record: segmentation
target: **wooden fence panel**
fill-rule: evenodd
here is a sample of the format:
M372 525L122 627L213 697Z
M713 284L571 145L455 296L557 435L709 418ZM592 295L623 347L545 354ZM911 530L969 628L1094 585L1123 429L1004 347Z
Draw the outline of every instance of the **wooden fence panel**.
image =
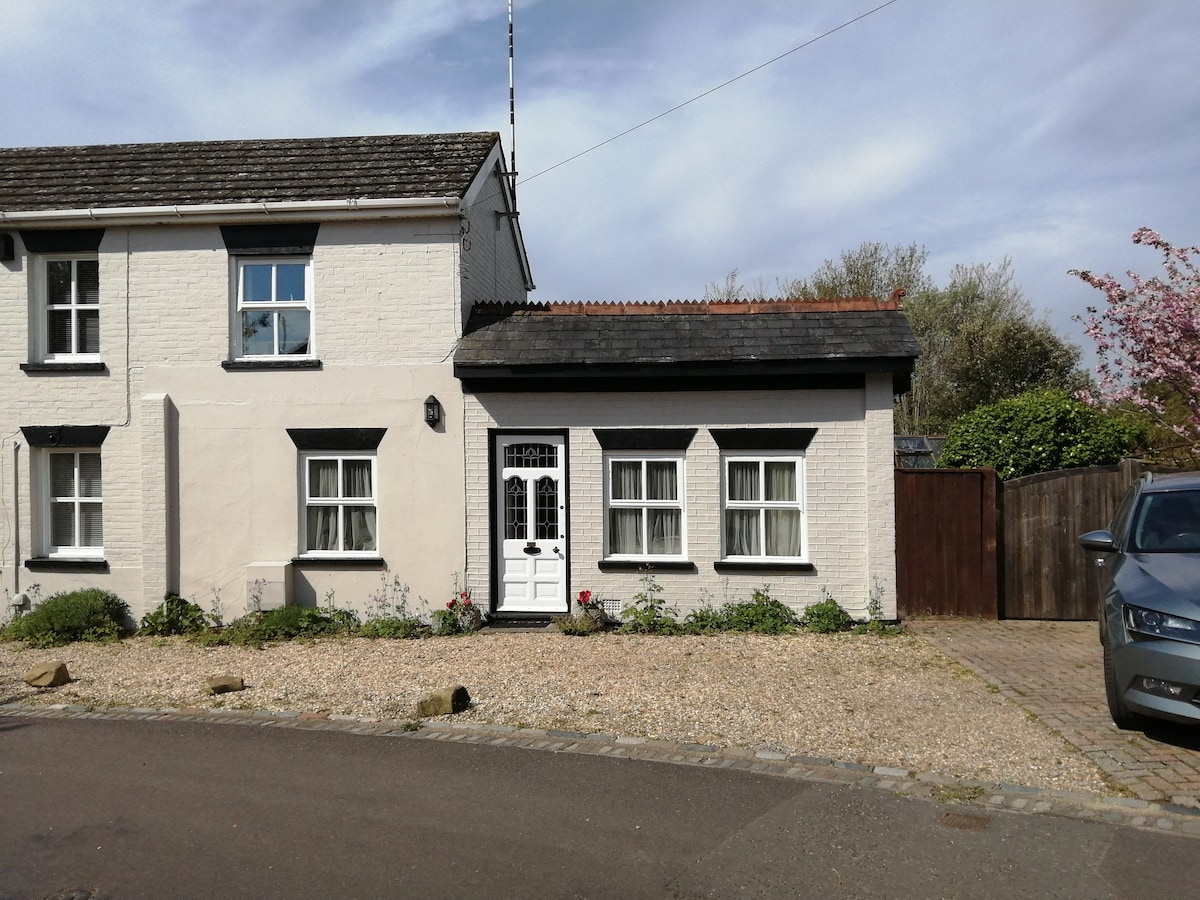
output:
M1000 579L996 476L992 470L896 469L897 516L897 596L900 615L957 615L995 618L999 617Z
M1004 572L1004 600L1002 614L1007 618L1078 620L1095 619L1103 586L1103 571L1094 564L1094 557L1080 549L1077 540L1079 534L1108 526L1127 487L1148 467L1134 460L1124 460L1120 465L1066 470L1023 477L1006 482L1003 487Z

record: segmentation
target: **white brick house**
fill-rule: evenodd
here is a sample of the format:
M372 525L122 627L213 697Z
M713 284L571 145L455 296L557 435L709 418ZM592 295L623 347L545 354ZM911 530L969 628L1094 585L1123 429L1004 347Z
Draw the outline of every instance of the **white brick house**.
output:
M486 133L0 150L0 574L6 594L98 584L123 596L139 618L171 590L233 618L250 602L336 605L365 612L384 575L409 584L411 611L446 602L456 577L499 620L567 612L574 593L587 588L619 607L630 599L647 564L679 609L746 596L760 584L799 609L827 591L861 617L872 589L880 592L885 616L895 616L891 397L905 387L917 348L895 301L629 306L527 303L533 285L496 134Z

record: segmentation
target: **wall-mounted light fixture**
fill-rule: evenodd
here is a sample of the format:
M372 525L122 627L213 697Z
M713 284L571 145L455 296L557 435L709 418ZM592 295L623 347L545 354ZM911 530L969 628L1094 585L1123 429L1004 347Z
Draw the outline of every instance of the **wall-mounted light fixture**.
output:
M431 395L424 402L424 420L426 424L432 428L435 428L441 420L443 412L441 405L435 396Z

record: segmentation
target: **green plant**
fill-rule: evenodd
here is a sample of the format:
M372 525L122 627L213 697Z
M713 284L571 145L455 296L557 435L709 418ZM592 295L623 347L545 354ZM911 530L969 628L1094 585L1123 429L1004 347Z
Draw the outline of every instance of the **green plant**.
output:
M602 632L606 629L604 623L600 618L587 615L579 616L555 616L553 622L561 633L574 636L584 636Z
M59 646L76 641L115 641L130 630L130 612L126 603L113 593L99 588L89 588L55 594L12 620L0 633L5 639L23 641L33 647L42 648Z
M682 624L683 630L690 634L712 634L725 630L726 621L723 612L710 605L707 605L688 613Z
M822 599L806 608L801 619L801 625L805 630L816 633L833 633L845 630L851 626L852 620L848 613L840 606L828 592L826 588L822 586L821 591Z
M866 622L855 625L852 630L855 634L888 635L894 635L903 632L900 627L886 623L882 617L882 607L883 585L877 576L872 579L872 586L869 593L868 610L868 617Z
M667 634L678 634L682 629L677 618L677 612L674 608L667 606L665 601L660 595L663 589L656 580L650 567L645 567L641 572L642 590L634 595L632 604L624 608L621 613L623 623L620 630L626 633Z
M793 632L796 622L795 614L787 605L770 597L768 584L753 591L751 600L739 603L727 604L722 610L725 630L737 632L751 632L765 634L783 634Z
M357 633L360 637L377 638L404 639L415 639L428 636L431 632L431 627L415 617L380 616L368 619L359 629Z
M163 601L157 608L143 617L139 630L143 634L161 636L192 634L209 629L209 616L197 605L184 599L176 594L168 592Z
M947 438L939 458L939 465L964 468L993 467L1002 480L1059 469L1113 464L1131 452L1144 439L1144 429L1125 414L1091 407L1061 391L1044 390L1030 392L978 408L955 421L947 431Z
M455 572L453 578L454 583L452 599L446 603L446 609L433 611L434 631L440 635L453 635L469 633L478 630L482 624L482 615L479 609L473 605L470 595L470 590L461 586L459 574Z
M252 611L235 620L214 637L197 635L197 642L203 644L233 644L261 647L264 643L341 635L357 633L360 622L353 611L295 606L285 606L267 611Z

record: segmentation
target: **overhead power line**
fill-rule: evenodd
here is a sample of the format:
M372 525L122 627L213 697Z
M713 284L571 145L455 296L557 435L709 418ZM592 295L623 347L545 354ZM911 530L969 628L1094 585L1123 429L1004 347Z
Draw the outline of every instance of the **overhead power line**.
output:
M675 112L793 54L866 18L899 1L897 0L885 0L887 1L823 33L685 101L617 134L528 177L519 180L517 184L523 184L535 178L548 173Z

